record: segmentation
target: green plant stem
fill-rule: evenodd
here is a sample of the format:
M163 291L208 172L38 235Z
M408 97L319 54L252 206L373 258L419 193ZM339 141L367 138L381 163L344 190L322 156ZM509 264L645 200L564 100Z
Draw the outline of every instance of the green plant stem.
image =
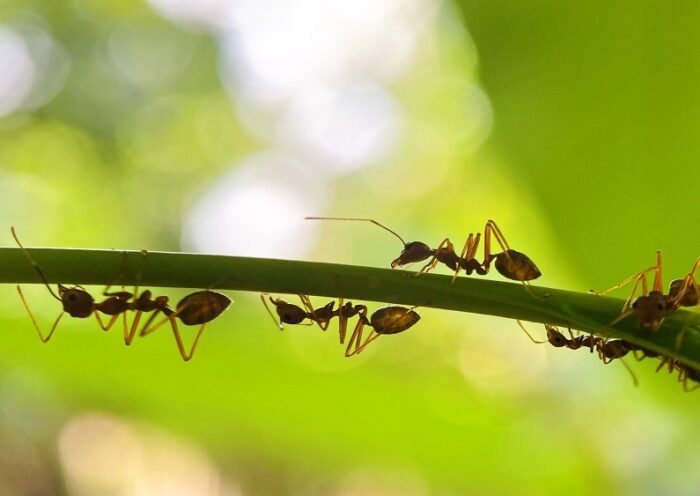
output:
M438 308L553 324L603 336L619 337L680 360L700 370L700 314L680 310L667 317L657 333L637 329L636 319L631 316L610 329L609 325L619 314L624 302L618 299L534 286L531 291L539 295L549 294L547 298L536 298L519 283L494 281L462 276L452 284L451 276L424 274L417 277L414 272L335 264L241 257L159 252L149 252L145 257L141 252L133 251L34 248L27 250L41 267L49 283L98 285L119 284L149 287L205 288L288 294L302 294ZM19 248L0 248L0 283L29 284L41 283L40 278Z

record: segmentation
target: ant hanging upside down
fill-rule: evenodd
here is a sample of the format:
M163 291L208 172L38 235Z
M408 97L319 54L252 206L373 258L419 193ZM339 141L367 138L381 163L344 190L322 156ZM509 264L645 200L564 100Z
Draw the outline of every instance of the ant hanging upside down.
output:
M61 302L62 310L54 322L48 334L44 337L19 285L17 289L22 302L29 315L41 341L46 344L53 335L62 317L66 313L75 318L86 318L94 314L101 330L110 331L120 314L122 315L124 339L126 345L131 345L143 313L153 312L138 335L144 336L154 331L159 327L170 322L181 356L186 361L190 360L207 323L215 319L233 302L228 296L211 290L197 291L186 296L177 304L176 311L168 306L168 296L158 296L151 300L151 291L147 290L137 296L138 286L134 288L134 292L102 292L107 298L101 302L95 302L94 298L80 285L68 287L61 284L57 285L58 295L51 289L43 272L38 264L29 254L17 237L15 230L11 227L11 234L53 297ZM176 317L185 325L200 325L199 331L189 352L185 350L177 324ZM127 325L126 311L136 311L130 329ZM164 313L166 318L158 324L151 326L158 313ZM100 313L111 316L109 322L105 325L100 317Z
M390 306L379 309L367 317L368 310L365 305L354 305L339 298L338 308L334 310L335 300L322 307L314 309L307 294L299 296L305 308L286 302L282 299L269 297L270 302L274 305L278 318L274 316L267 303L265 295L261 295L261 301L279 329L284 329L283 324L301 324L306 320L317 323L321 329L325 331L334 317L339 318L339 335L341 344L345 344L347 329L347 322L354 317L359 317L345 350L346 357L358 354L381 335L397 334L406 330L411 327L420 320L420 315L411 308L396 306ZM372 329L363 341L363 332L366 325Z
M527 287L530 281L539 278L542 274L535 264L527 255L511 249L497 224L492 219L487 222L484 229L484 258L481 263L475 258L481 238L481 233L474 234L470 233L460 254L456 253L454 246L447 237L434 250L421 241L413 241L408 243L397 233L375 220L366 218L314 217L305 217L310 220L333 220L370 222L389 232L398 238L403 245L403 249L398 257L391 262L391 268L400 267L411 263L420 262L430 259L416 274L426 273L435 268L438 263L442 263L454 271L453 282L462 269L469 275L473 273L483 275L488 274L492 261L500 274L509 279L522 282ZM493 235L502 251L495 253L491 253L491 239Z

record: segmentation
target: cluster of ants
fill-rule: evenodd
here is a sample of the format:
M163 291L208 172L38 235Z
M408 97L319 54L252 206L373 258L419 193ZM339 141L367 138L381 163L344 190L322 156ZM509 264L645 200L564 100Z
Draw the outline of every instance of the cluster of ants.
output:
M19 286L17 290L42 342L49 342L64 313L77 318L86 318L94 314L101 329L109 332L121 314L125 344L130 345L136 336L146 336L169 322L181 356L186 361L191 359L207 324L222 314L233 301L227 296L211 289L195 292L183 297L173 309L167 296L152 296L150 289L139 293L137 284L133 292L122 291L110 292L108 286L102 293L106 298L99 303L81 286L67 287L58 283L58 295L51 289L40 267L23 246L12 227L13 237L53 297L60 301L63 308L47 336L43 335ZM535 295L529 287L530 281L540 277L541 272L528 256L510 248L501 230L492 219L487 222L484 229L483 260L475 258L483 235L470 233L461 252L457 254L452 242L447 237L434 249L420 241L407 242L394 231L375 220L363 218L307 217L312 220L330 220L370 222L391 233L401 241L404 249L391 263L392 268L428 261L415 275L427 273L441 263L453 271L453 283L461 270L468 274L487 275L492 263L503 277L523 283L527 292L540 299L550 295ZM367 306L339 300L315 309L308 295L299 295L302 307L277 298L261 294L261 301L279 329L285 325L316 324L325 332L337 317L340 343L345 345L345 357L357 355L381 335L398 334L412 327L421 319L414 307L390 306L381 308L370 314ZM657 252L656 265L634 274L606 291L589 291L600 296L634 281L633 288L620 314L609 326L635 315L641 328L656 332L667 315L682 307L696 306L700 301L700 286L694 278L700 264L700 257L685 277L671 282L668 294L663 293L661 253ZM574 335L570 328L568 338L553 325L545 324L547 340L536 341L518 320L519 325L534 343L550 343L553 347L575 349L587 348L606 364L619 359L625 366L637 385L636 377L622 359L630 353L639 360L646 358L660 358L657 371L666 366L670 372L678 371L678 378L687 392L700 387L700 371L645 347L620 339L607 339L590 335ZM177 320L187 326L200 325L189 351L184 347ZM348 322L354 317L357 321L347 343ZM652 290L648 290L647 273L655 272ZM496 239L501 251L492 252L491 239ZM129 310L135 312L130 326L126 320ZM139 325L144 313L151 314L139 330ZM99 313L110 316L110 320L105 325ZM268 304L268 300L274 307L276 317ZM635 298L641 286L642 294ZM369 334L362 336L369 326ZM678 347L683 333L678 336Z

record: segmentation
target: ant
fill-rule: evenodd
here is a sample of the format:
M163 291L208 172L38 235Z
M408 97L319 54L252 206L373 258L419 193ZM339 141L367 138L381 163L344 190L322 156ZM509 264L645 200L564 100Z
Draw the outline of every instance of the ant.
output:
M300 324L307 319L318 324L324 332L328 327L332 318L338 317L339 321L339 333L340 343L344 344L345 337L347 332L347 323L349 319L359 315L366 320L367 308L365 305L354 305L350 302L344 302L344 298L340 298L338 302L338 308L334 310L335 300L320 308L315 309L311 303L309 296L300 294L299 296L305 308L289 303L281 299L269 297L270 302L274 305L279 321L273 315L268 305L264 294L260 296L262 302L268 312L279 329L283 330L283 324Z
M358 321L346 347L345 356L349 357L360 352L380 335L385 334L396 334L406 330L420 320L420 315L411 308L396 306L385 307L374 312L371 316L367 318L368 308L364 305L355 305L340 298L338 302L338 308L334 310L335 300L315 310L307 295L299 295L305 309L278 298L268 297L270 302L274 305L279 321L275 317L267 303L265 295L260 295L261 301L279 329L283 330L283 324L300 324L307 319L318 324L321 329L325 331L334 317L339 317L339 338L341 344L345 344L348 320L357 316ZM369 325L373 330L366 338L362 340L364 327Z
M634 284L630 295L623 306L621 313L610 325L614 325L632 315L637 316L639 327L654 332L658 331L665 317L682 306L696 306L700 297L700 287L695 280L695 274L700 264L700 257L695 263L692 269L685 278L672 281L669 288L669 294L663 294L662 265L661 251L656 251L656 265L630 276L614 286L604 291L589 290L590 293L601 295L622 287L634 280ZM648 290L647 272L655 271L652 290ZM642 295L634 298L641 283Z
M565 347L574 350L584 347L590 349L591 353L596 350L599 358L604 364L608 364L616 359L620 359L632 378L635 387L639 385L636 376L627 364L622 358L628 354L632 349L627 342L621 339L607 340L591 335L582 335L574 336L570 328L568 328L570 338L565 337L555 326L548 324L544 324L547 334L547 339L543 341L539 341L535 340L525 327L521 321L517 320L518 325L534 343L540 344L548 342L553 346L558 348Z
M145 336L153 332L163 325L169 322L175 337L179 352L184 361L189 361L192 357L207 324L221 315L232 302L231 298L221 293L207 289L186 295L177 303L175 311L168 304L169 298L165 296L156 297L155 300L150 300L150 291L145 292L140 299L143 306L141 308L133 307L139 312L154 311L138 335ZM184 325L189 326L199 325L200 326L189 352L185 350L176 319L180 320ZM159 313L163 313L166 318L155 325L151 325ZM136 316L132 328L132 339L136 323Z
M408 243L397 233L375 220L366 218L312 217L305 217L309 220L333 220L370 222L389 232L398 238L403 245L403 249L398 257L391 262L391 268L400 267L411 263L420 262L430 259L416 274L426 273L435 268L438 263L442 263L454 271L453 283L461 269L469 275L475 272L479 275L484 275L489 272L491 263L495 260L495 266L497 271L506 278L521 282L527 287L530 280L536 279L541 276L541 272L532 260L524 254L511 249L497 224L492 219L487 222L484 229L484 260L481 264L475 258L481 237L481 233L474 234L470 233L460 254L456 253L454 246L447 237L434 250L421 241L413 241ZM491 239L493 235L503 251L496 253L491 253Z
M109 331L112 327L120 314L123 316L124 334L127 335L126 312L129 308L129 300L133 297L132 293L124 291L118 292L107 292L108 286L102 294L107 297L104 301L96 303L93 297L81 286L77 285L70 287L65 286L59 283L57 287L58 295L53 291L48 283L46 278L38 263L31 257L19 240L14 227L10 227L12 236L35 270L52 296L62 303L62 310L54 322L48 335L44 336L40 329L36 320L31 311L20 286L16 286L20 298L31 319L41 341L46 344L51 338L65 312L75 318L88 318L93 312L100 327L104 331ZM111 316L109 322L105 326L98 312Z
M368 320L365 312L360 314L357 324L349 341L345 351L345 356L348 357L358 354L362 351L373 341L381 335L386 335L397 334L410 328L420 320L420 315L413 310L417 307L408 308L400 306L387 306L374 311ZM362 343L362 335L364 327L368 325L373 329L366 338ZM351 351L354 344L355 349Z
M328 328L331 320L335 315L334 307L336 301L332 301L323 307L318 309L314 309L308 296L304 295L299 296L305 308L300 307L296 305L288 303L281 299L269 297L270 302L275 306L275 310L279 318L279 323L272 313L265 299L265 295L260 295L261 301L277 326L282 331L284 328L283 324L289 324L293 325L300 324L307 319L318 324L320 328L324 331Z

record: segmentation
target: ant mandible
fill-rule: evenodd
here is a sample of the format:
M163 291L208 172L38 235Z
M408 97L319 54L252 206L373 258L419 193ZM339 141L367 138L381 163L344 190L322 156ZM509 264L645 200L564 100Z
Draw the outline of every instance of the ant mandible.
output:
M480 275L484 275L489 272L491 262L495 260L495 267L500 274L509 279L521 282L527 286L530 280L534 280L541 276L541 272L532 260L524 254L511 249L497 224L492 219L487 222L484 229L484 261L480 264L475 257L481 237L481 233L474 234L470 233L460 254L457 254L451 241L446 237L434 250L421 241L414 241L407 243L399 234L373 219L365 218L319 217L305 217L309 220L326 220L359 221L372 223L396 236L404 246L399 256L390 263L392 268L430 259L416 274L426 273L433 269L438 263L442 263L454 271L453 282L462 269L469 275L475 272ZM495 237L502 250L498 253L491 253L491 236Z

